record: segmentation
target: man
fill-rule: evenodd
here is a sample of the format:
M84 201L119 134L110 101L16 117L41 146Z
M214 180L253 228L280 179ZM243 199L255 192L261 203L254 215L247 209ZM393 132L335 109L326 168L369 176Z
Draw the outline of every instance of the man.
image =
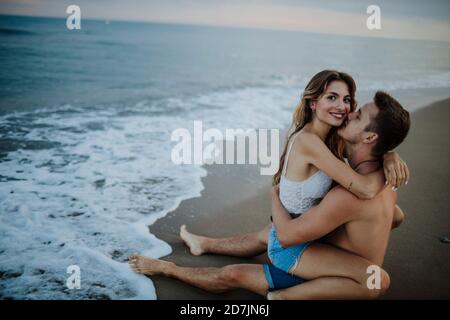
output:
M377 298L385 292L389 285L389 277L384 270L379 269L380 281L376 289L367 288L368 266L382 266L391 228L401 224L402 213L396 205L396 192L386 187L373 200L361 200L339 185L331 190L319 204L297 218L292 219L279 200L276 187L272 193L272 214L281 244L284 247L319 239L307 248L292 271L295 277L270 265L243 264L226 266L222 268L187 268L178 266L170 262L138 256L130 256L130 265L137 272L150 275L161 274L177 279L212 292L221 292L236 288L243 288L265 296L268 290L279 290L268 293L268 298L277 299ZM377 171L382 176L380 160L383 154L399 145L407 135L410 124L409 113L403 109L397 101L384 92L377 92L373 102L367 104L355 112L349 115L346 126L340 129L339 134L344 139L349 163L359 174L367 174ZM261 232L223 239L208 238L190 234L183 225L180 235L195 256L207 252L240 256L252 256L267 250L268 227ZM303 279L310 280L303 283Z

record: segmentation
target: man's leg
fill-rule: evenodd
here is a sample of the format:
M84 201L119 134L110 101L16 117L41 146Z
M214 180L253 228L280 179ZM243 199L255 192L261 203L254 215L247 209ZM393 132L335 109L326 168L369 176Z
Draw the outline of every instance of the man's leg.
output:
M181 267L171 262L143 257L138 255L133 255L129 257L129 263L135 272L150 275L155 275L159 274L177 279L210 292L219 293L238 288L246 289L255 293L265 296L268 290L268 285L262 265L252 264L243 264L231 265L220 268L213 268L203 267L199 268L185 267Z
M196 235L188 232L185 225L181 226L180 231L180 236L189 248L192 254L198 256L206 253L210 253L242 257L251 257L262 254L267 251L268 234L272 224L270 224L263 229L257 232L245 234L224 238L213 238Z

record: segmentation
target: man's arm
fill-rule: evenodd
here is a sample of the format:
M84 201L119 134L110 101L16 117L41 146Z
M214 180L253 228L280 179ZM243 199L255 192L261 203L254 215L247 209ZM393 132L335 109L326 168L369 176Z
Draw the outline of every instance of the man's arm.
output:
M299 217L292 219L287 211L283 206L280 200L276 188L272 193L272 215L276 230L277 230L278 238L282 246L285 247L318 239L326 235L338 227L354 219L355 215L360 211L360 200L340 186L331 189L318 206L313 207Z

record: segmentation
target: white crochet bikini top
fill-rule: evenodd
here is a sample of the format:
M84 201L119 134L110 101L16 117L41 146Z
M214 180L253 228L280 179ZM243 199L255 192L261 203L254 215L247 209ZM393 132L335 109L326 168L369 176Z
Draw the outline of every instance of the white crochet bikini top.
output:
M284 207L292 214L300 214L305 212L314 205L317 205L330 189L333 180L322 171L320 170L305 180L301 181L297 181L289 180L285 175L291 149L296 137L301 132L297 132L293 137L289 144L280 180L279 193L280 199Z

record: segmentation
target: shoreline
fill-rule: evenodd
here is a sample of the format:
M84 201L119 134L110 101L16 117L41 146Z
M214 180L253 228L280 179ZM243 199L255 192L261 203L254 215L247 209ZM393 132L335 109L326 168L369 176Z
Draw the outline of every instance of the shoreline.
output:
M409 185L399 189L399 203L406 215L405 223L392 233L385 260L384 267L391 276L391 287L383 299L430 299L450 298L450 289L445 287L445 283L450 283L450 268L447 264L450 259L449 245L438 241L441 236L450 237L448 218L444 215L450 211L447 199L450 174L446 163L449 153L445 140L449 133L445 121L450 114L450 97L417 108L412 113L412 126L406 141L397 149L401 156L407 162L411 172L411 181ZM172 254L161 258L185 266L220 267L225 265L239 263L264 263L268 260L265 254L254 258L239 258L207 254L197 257L191 255L178 234L181 225L186 224L189 231L207 236L222 237L259 230L270 222L270 196L271 176L259 176L259 166L251 165L205 165L208 174L200 180L204 186L200 197L183 200L178 207L148 227L151 233L171 246ZM159 276L151 276L155 288L157 299L263 299L265 298L245 290L235 290L222 294L212 294L176 280ZM427 212L434 212L436 216L427 221ZM428 226L429 233L423 233L422 226ZM285 139L283 131L280 135L281 142Z

